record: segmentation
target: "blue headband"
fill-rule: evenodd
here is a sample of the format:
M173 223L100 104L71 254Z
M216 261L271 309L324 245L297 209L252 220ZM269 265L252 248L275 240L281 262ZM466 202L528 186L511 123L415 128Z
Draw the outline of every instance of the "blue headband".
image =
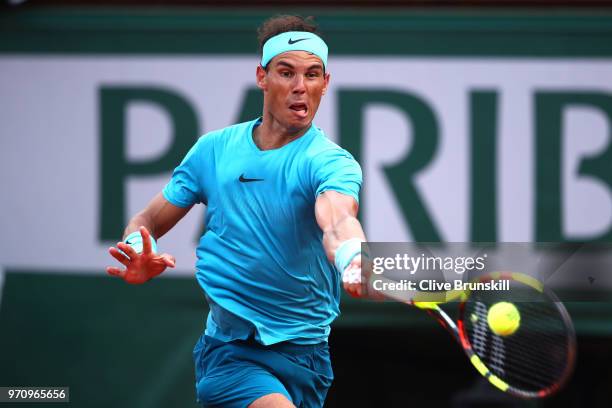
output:
M282 53L290 51L307 51L319 57L322 61L325 68L327 64L328 48L324 41L320 37L313 33L309 32L293 31L282 33L268 39L263 46L261 65L265 68L272 58Z

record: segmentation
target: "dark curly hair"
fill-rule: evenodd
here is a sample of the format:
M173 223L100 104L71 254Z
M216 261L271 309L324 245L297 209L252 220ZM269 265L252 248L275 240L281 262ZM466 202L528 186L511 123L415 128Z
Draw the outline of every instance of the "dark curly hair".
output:
M312 16L304 17L297 15L276 15L263 22L259 27L257 31L258 35L259 47L260 54L263 50L263 46L268 39L282 33L292 31L300 31L311 32L321 36L321 35L317 30L317 24Z

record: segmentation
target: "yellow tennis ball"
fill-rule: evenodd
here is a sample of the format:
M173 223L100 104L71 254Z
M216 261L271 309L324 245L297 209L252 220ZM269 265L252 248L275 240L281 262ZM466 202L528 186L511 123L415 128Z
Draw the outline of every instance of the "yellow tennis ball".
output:
M494 333L501 336L507 336L516 332L520 325L520 313L514 304L507 302L498 302L491 307L488 312L487 319L489 326Z

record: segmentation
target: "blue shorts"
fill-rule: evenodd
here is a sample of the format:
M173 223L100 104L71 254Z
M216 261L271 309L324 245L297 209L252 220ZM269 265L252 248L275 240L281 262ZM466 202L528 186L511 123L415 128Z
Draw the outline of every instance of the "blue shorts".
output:
M207 407L244 408L262 396L273 393L283 394L298 408L322 407L328 390L331 385L333 377L328 345L326 342L313 345L299 345L286 342L265 347L253 340L224 342L202 334L194 349L197 402Z

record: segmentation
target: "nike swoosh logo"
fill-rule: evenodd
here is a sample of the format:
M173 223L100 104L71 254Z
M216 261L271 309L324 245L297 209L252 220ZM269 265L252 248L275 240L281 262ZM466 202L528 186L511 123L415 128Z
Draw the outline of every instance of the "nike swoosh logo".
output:
M291 45L301 41L307 40L310 38L305 38L293 40L291 38L287 41L289 42L287 43Z
M243 174L241 174L239 178L239 181L244 183L248 182L263 181L263 179L253 178L245 178Z

